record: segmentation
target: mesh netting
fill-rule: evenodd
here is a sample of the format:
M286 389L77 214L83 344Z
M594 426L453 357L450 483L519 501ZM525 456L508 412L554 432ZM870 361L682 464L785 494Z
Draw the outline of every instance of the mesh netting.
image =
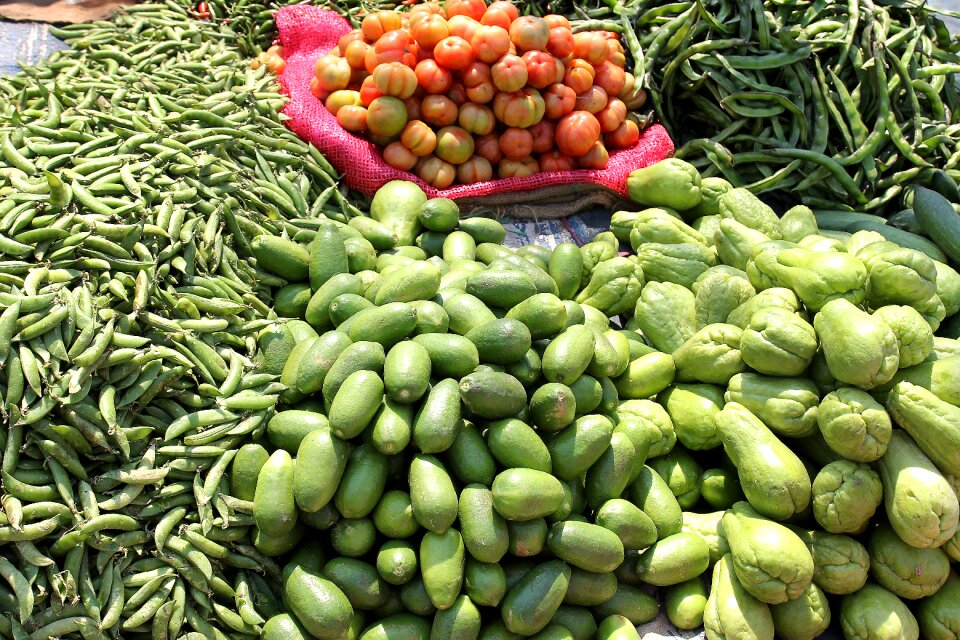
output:
M608 167L603 170L580 170L564 172L544 172L529 177L500 179L442 189L433 188L411 173L391 167L383 160L380 150L372 143L343 129L337 120L309 90L316 58L337 46L340 37L352 29L350 24L335 12L312 6L295 5L282 8L275 17L287 65L279 80L291 99L283 110L289 118L288 126L302 138L314 144L344 176L345 182L350 188L365 194L372 194L386 182L396 179L410 180L422 187L429 197L480 198L512 192L526 192L546 187L571 186L588 183L625 195L626 176L635 169L648 166L672 154L673 145L665 129L658 125L647 127L634 148L610 152Z

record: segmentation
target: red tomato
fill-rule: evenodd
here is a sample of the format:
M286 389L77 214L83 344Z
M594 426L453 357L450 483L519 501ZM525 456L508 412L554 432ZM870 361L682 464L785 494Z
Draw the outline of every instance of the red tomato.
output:
M603 88L609 96L617 96L623 91L626 80L626 75L624 69L617 66L608 60L596 67L596 74L594 79L594 83Z
M521 16L512 22L509 31L511 39L519 51L523 52L532 50L545 51L549 38L549 28L543 19L535 16Z
M627 111L626 105L619 98L610 98L606 106L599 112L596 115L601 127L601 132L608 133L614 131L623 123L626 117Z
M574 46L573 55L577 58L581 58L586 60L592 64L598 65L605 61L609 53L606 40L603 35L597 32L581 32L574 35Z
M523 177L529 177L539 172L539 165L534 158L529 157L521 160L517 160L503 159L498 165L498 175L500 178Z
M442 67L434 60L427 59L417 63L415 71L419 86L423 88L427 93L434 94L442 94L449 90L453 83L453 77L450 71Z
M563 83L571 88L577 94L585 92L592 86L596 71L593 66L584 60L580 59L572 59L566 66Z
M555 123L550 120L544 119L528 129L532 137L533 142L532 147L532 151L537 154L544 153L552 149L555 144Z
M317 59L314 67L315 75L318 81L319 88L325 91L334 91L346 88L349 84L352 71L349 64L346 59L333 56L328 54Z
M212 16L207 3L202 1L197 4L196 10L197 18L201 20L209 20Z
M458 36L449 36L439 42L434 48L434 57L437 62L444 67L454 71L463 69L473 62L474 57L472 48L468 41Z
M421 104L423 97L416 93L411 97L403 101L407 110L408 120L417 120L421 119Z
M528 78L527 83L537 89L543 89L551 85L562 81L564 74L564 66L558 59L548 53L540 51L529 51L523 54L522 58L527 68Z
M361 24L361 29L364 36L367 40L374 42L384 34L390 31L402 28L402 19L399 13L392 11L378 11L364 17Z
M424 49L431 49L441 40L450 35L446 20L440 16L435 14L426 14L411 24L411 32L416 42Z
M350 43L357 41L364 42L364 37L360 29L354 29L339 38L337 50L342 57L344 55Z
M416 167L417 174L420 178L433 187L441 189L449 187L454 181L456 177L456 170L454 166L435 156L427 156L419 161Z
M558 120L563 116L574 110L576 99L576 94L573 89L564 84L556 83L558 84L551 85L543 95L545 103L545 117L554 120Z
M488 134L493 131L496 123L494 114L491 108L485 105L468 102L461 106L459 111L458 122L460 127L472 134L480 136Z
M486 104L492 101L497 92L496 88L492 81L488 80L474 87L470 87L466 88L466 96L469 101L478 104Z
M566 58L572 53L574 45L573 35L570 29L565 27L554 27L549 30L549 34L547 46L547 51L554 56L560 59Z
M362 102L358 91L339 90L331 93L325 101L325 106L331 114L336 115L340 108L350 105L357 106L362 106Z
M453 36L458 36L469 42L470 42L477 29L482 25L476 20L467 16L462 15L458 15L448 19L449 34Z
M477 59L489 64L494 63L507 53L511 44L509 34L505 29L499 26L490 26L482 25L475 31L471 41L472 48Z
M594 115L585 111L575 111L561 118L556 129L556 141L558 149L566 155L575 158L587 154L600 137L601 132L599 123Z
M451 125L456 122L459 114L459 110L456 104L451 100L445 96L439 95L428 95L423 100L421 104L421 116L424 121L435 127L441 127Z
M355 40L348 45L343 55L352 69L357 70L365 70L365 61L367 53L373 47L361 40Z
M398 29L387 33L375 42L372 52L368 52L365 62L366 70L372 74L377 65L389 62L400 62L412 68L416 66L419 49L414 39L406 30Z
M429 15L434 14L446 18L446 13L444 8L437 2L423 2L425 3L414 4L408 13L409 20L412 22L424 15Z
M337 113L337 120L341 127L348 131L355 132L362 132L366 130L367 110L360 106L347 105L340 108Z
M464 163L456 167L457 179L460 183L467 184L486 181L491 179L493 174L491 163L486 159L478 155L474 155Z
M462 70L461 77L464 86L468 88L473 86L477 86L491 79L491 70L490 65L481 61L474 61Z
M382 152L384 161L389 165L403 171L408 171L414 168L418 161L418 157L398 141L393 141L384 148Z
M598 170L605 169L607 165L609 157L607 150L601 141L597 141L586 154L577 159L578 166L585 169L591 169Z
M426 156L432 153L436 147L437 141L436 135L432 128L424 122L419 120L410 120L405 126L401 134L400 141L412 154L418 157Z
M498 119L509 127L527 128L539 122L543 117L545 110L544 100L538 90L530 88L526 88L519 91L510 93L502 92L497 94L493 102L493 110Z
M639 140L640 134L637 124L631 120L626 120L615 130L604 135L607 146L614 148L629 148L637 144Z
M490 134L480 135L475 141L475 153L484 158L489 162L495 165L501 161L503 157L499 144L499 137L495 132Z
M404 100L412 96L418 85L418 81L414 70L398 62L393 62L379 65L374 71L372 76L377 87L384 95L397 97Z
M482 25L498 26L506 30L509 28L513 20L507 12L501 9L488 8L480 20Z
M436 135L436 144L435 155L445 161L455 165L464 163L474 154L475 143L473 138L467 130L457 126L448 126L440 129Z
M371 133L377 136L390 137L398 135L403 129L407 122L407 113L403 102L395 97L387 96L381 96L373 101L367 109L367 126Z
M608 99L607 93L598 85L593 85L591 88L577 96L576 101L575 110L587 111L594 114L598 113L606 106Z
M448 19L457 15L465 15L478 20L482 17L487 8L484 0L446 0L444 6Z
M518 91L526 86L528 78L528 72L526 64L522 58L511 54L506 54L499 61L492 66L491 71L493 82L497 89L504 92L509 92Z
M451 87L451 89L446 92L446 96L458 107L469 101L466 91L467 91L463 84L459 82L455 82Z
M500 136L499 141L501 151L504 157L510 160L520 160L530 155L533 150L533 137L530 130L513 127L508 127Z
M564 16L556 14L549 14L543 17L549 28L551 29L560 27L561 28L571 29L571 24L568 19Z
M494 11L503 11L508 15L511 21L516 20L519 16L519 10L513 3L507 0L496 0L487 7L487 12Z
M539 160L540 167L542 171L546 172L567 171L571 171L577 168L576 162L570 157L566 156L556 149L540 155Z
M361 100L363 105L368 107L375 99L380 97L383 95L377 86L372 76L368 76L362 83L360 91Z

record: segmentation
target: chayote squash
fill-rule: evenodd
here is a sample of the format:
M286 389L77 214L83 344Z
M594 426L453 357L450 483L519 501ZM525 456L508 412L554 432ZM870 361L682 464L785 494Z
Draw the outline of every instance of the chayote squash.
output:
M827 532L859 534L866 530L870 520L882 502L883 487L879 475L866 465L848 460L840 460L829 463L823 467L814 479L812 487L813 495L812 502L814 518Z
M676 446L666 455L649 460L648 463L667 483L682 509L689 509L696 505L700 498L700 480L703 471L699 464L687 450Z
M800 301L792 290L784 288L771 288L759 292L752 298L743 303L732 311L725 321L745 329L753 315L762 309L773 308L781 308L794 313L799 313L801 308Z
M798 315L780 308L770 308L761 310L753 314L743 331L740 348L744 362L757 372L769 375L788 377L801 375L813 359L818 347L817 335L812 325Z
M724 407L724 396L722 388L707 384L691 384L675 383L658 395L658 402L665 408L673 423L677 439L684 447L693 450L703 450L715 448L721 445L714 420L715 415Z
M719 200L720 196L734 188L727 180L717 177L702 177L700 182L701 200L699 204L689 210L690 214L701 217L718 215L720 211L719 206Z
M934 261L934 265L937 273L936 280L936 286L937 294L943 304L946 317L953 316L960 311L960 274L952 267L939 261Z
M859 309L847 300L837 299L826 304L814 318L814 325L821 342L825 358L831 374L840 381L865 389L871 389L892 379L899 366L899 351L896 336L891 328L881 320Z
M629 399L618 403L616 410L617 422L633 421L641 423L652 436L647 454L650 459L667 454L673 449L677 440L673 424L667 411L659 404L653 401L645 399Z
M711 567L725 555L729 553L729 548L726 538L723 534L722 521L725 511L717 511L708 513L682 512L682 531L694 533L701 537L707 544L710 551L710 561Z
M780 220L780 228L784 240L797 243L809 236L815 235L819 233L818 225L812 210L808 207L804 205L796 205L784 213Z
M696 303L694 295L688 288L669 282L650 282L642 290L635 306L634 321L649 343L663 353L671 354L692 336L696 330Z
M933 349L933 331L924 317L912 307L899 305L888 305L875 310L873 315L881 320L892 329L897 340L899 357L899 368L905 368L922 363L928 356Z
M870 556L872 577L882 586L901 598L914 600L930 596L937 592L946 581L950 571L950 559L940 548L916 548L904 542L889 525L883 524L876 528L871 534L867 543L867 549Z
M782 238L781 225L780 220L772 209L747 189L741 188L736 188L723 193L718 199L719 214L724 218L731 218L751 228L761 232L770 238L776 240Z
M796 599L783 603L771 606L771 610L777 635L784 640L813 640L819 637L829 628L832 617L826 594L816 584L811 583L803 593Z
M892 431L892 425L890 417L884 407L862 390L850 387L843 387L826 395L820 404L817 420L820 431L830 448L843 457L856 462L871 462L880 458L886 450Z
M816 530L808 530L795 527L790 527L804 542L810 552L814 562L813 582L830 594L841 595L853 593L862 588L867 581L870 561L866 548L858 541L852 537L844 534L834 534Z
M697 231L680 219L661 209L646 209L636 214L632 222L632 228L629 234L629 241L632 247L638 247L646 243L660 243L669 244L696 243L706 246L707 242L701 233Z
M632 171L627 177L626 186L628 197L634 202L652 207L662 206L681 211L695 208L701 202L701 177L695 166L676 158L668 158L650 166Z
M919 628L916 618L902 601L893 594L879 585L869 584L855 594L844 597L841 605L840 616L841 626L846 640L919 640Z
M700 329L709 324L725 323L731 312L755 296L756 292L743 271L724 265L717 265L704 272L692 286L696 301L696 328Z
M719 323L708 325L698 331L672 353L677 373L677 379L684 382L702 382L714 384L725 384L735 375L746 369L739 349L743 331L735 325Z
M901 247L889 241L873 243L859 250L856 255L864 264L869 275L866 282L867 292L867 299L871 307L876 308L891 304L917 305L937 294L936 280L937 272L934 262L929 256L917 250Z
M754 598L741 584L735 574L731 554L727 554L716 563L713 570L710 593L704 611L704 629L707 640L774 640L774 624L768 605Z
M650 242L635 246L637 259L647 280L659 282L671 282L690 288L696 280L704 271L717 264L717 257L714 249L703 244L694 243L672 244Z
M911 435L914 441L919 447L934 463L941 472L953 475L960 475L960 408L942 400L923 387L904 381L896 385L887 396L887 406L891 415L900 426Z
M883 401L891 390L902 381L906 381L924 388L930 391L940 399L956 406L960 406L960 354L953 356L945 354L947 357L930 360L909 368L900 369L889 382L872 390L873 394Z
M917 611L917 617L924 640L956 640L960 635L960 576L952 571L943 587L934 595L920 602Z
M744 406L764 422L771 430L780 435L791 437L807 437L816 431L820 400L818 388L807 378L780 378L747 372L735 375L729 382L725 396L726 402L735 402Z
M748 264L766 243L770 242L771 238L760 231L751 228L733 219L721 217L720 221L714 233L714 245L722 263L744 271Z
M619 211L615 212L611 215L610 226L610 230L617 238L621 243L629 243L630 235L631 231L638 223L641 219L645 219L647 212L653 211L681 220L680 215L672 209L660 207L661 208L647 209L640 211Z
M617 315L634 309L644 283L644 275L640 266L630 259L618 256L599 263L593 271L588 284L575 298L577 303L591 305L609 316Z

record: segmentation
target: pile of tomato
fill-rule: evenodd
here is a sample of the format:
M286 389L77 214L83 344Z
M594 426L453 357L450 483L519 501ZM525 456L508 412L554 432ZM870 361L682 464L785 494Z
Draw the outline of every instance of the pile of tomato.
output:
M625 70L625 52L615 33L604 31L573 32L570 22L562 15L522 16L510 1L498 0L487 6L484 0L448 0L414 5L409 12L379 11L365 16L360 27L343 36L333 50L316 61L310 92L322 101L344 129L363 135L382 148L384 160L397 169L415 172L424 181L438 188L499 178L529 176L542 171L565 171L579 168L602 169L608 162L608 150L635 146L641 134L631 110L641 108L646 97L639 80Z

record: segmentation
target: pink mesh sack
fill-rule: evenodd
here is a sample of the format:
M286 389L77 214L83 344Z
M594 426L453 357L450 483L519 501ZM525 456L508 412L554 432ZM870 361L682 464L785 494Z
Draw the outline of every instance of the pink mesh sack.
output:
M351 25L336 12L308 5L293 5L282 8L276 15L276 22L287 65L279 80L290 99L283 111L289 118L287 125L302 138L314 144L343 175L348 187L365 194L371 194L388 181L398 179L415 181L429 196L457 199L462 208L492 207L519 217L560 217L595 205L608 206L626 196L625 187L627 175L635 169L648 166L673 154L673 145L665 129L657 124L644 130L636 147L611 152L607 169L540 173L530 177L499 179L441 189L431 187L413 174L388 166L376 145L343 129L337 120L309 90L316 59L337 46L340 37L351 30Z

